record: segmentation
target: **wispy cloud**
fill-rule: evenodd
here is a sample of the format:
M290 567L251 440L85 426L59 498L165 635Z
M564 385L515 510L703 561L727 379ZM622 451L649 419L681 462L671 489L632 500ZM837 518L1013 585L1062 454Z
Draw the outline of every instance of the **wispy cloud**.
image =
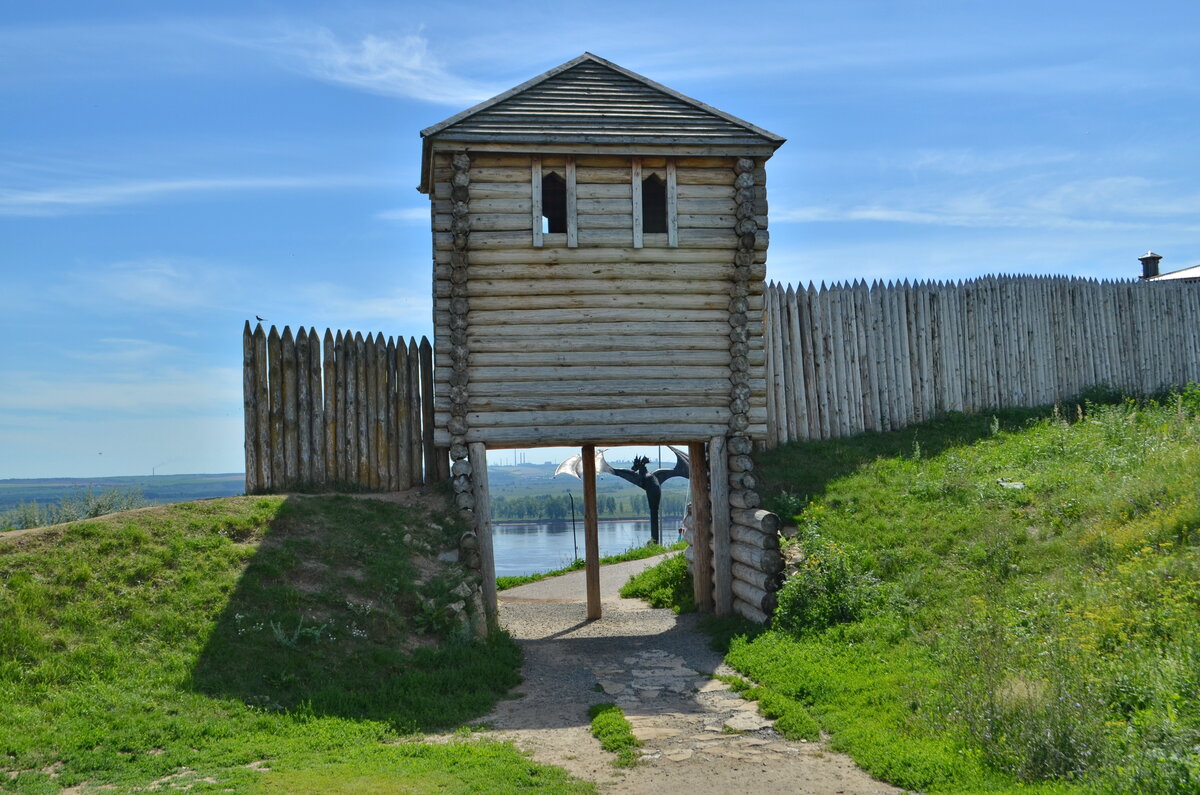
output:
M780 208L772 211L772 220L781 223L846 222L877 222L974 228L1015 228L1075 231L1152 229L1182 231L1200 231L1200 195L1167 181L1131 176L1066 179L1054 174L1035 174L980 186L968 185L957 189L945 183L879 191L867 199Z
M292 29L278 36L239 40L241 44L273 52L282 58L285 65L323 81L381 95L455 106L469 105L494 95L506 87L489 85L452 73L432 51L426 38L417 33L397 35L368 34L358 38L343 38L326 28Z
M401 222L405 224L412 224L423 225L428 224L430 217L430 211L428 207L411 207L409 208L397 208L376 213L374 217L378 220Z
M117 312L125 312L132 309L174 313L227 306L236 303L245 294L246 282L235 269L205 261L183 258L151 257L90 268L73 273L55 290L57 298L66 304L108 307Z
M109 207L150 201L172 197L183 197L207 194L258 191L333 189L381 184L382 179L336 176L318 177L248 177L184 178L149 180L133 180L27 189L0 189L0 216L49 216L92 211Z
M112 412L130 414L184 416L197 412L206 413L239 402L241 375L235 368L158 369L153 373L142 372L135 368L121 369L111 373L95 372L58 375L46 372L11 372L6 374L6 389L0 392L0 411L57 412Z

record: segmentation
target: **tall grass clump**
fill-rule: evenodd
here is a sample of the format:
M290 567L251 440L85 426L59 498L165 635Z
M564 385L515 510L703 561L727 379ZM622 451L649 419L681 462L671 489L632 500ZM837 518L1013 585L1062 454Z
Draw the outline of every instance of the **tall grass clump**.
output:
M875 774L900 786L928 791L1001 791L1200 792L1200 388L1147 399L1119 398L1098 390L1076 404L975 416L955 415L897 432L783 446L760 457L768 503L787 510L800 527L795 572L783 587L772 631L732 643L727 660L767 688L800 701L832 736L832 741Z
M0 514L0 530L22 529L78 521L142 507L148 505L140 490L114 488L97 493L90 487L62 496L58 502L43 506L35 501L21 504Z

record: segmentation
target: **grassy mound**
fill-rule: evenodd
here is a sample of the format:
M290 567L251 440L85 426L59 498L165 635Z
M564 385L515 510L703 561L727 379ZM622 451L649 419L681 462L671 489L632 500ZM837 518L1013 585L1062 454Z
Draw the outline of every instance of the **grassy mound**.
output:
M802 563L783 589L773 631L733 642L727 661L768 689L804 704L834 739L872 773L901 786L928 791L1055 791L1078 788L1103 791L1196 792L1200 787L1200 396L1194 389L1158 403L1071 406L1069 411L1000 413L994 416L956 416L900 432L780 447L759 462L774 509L795 515Z
M462 791L489 791L489 765L506 771L513 789L558 791L576 786L560 772L532 765L507 745L452 744L435 748L397 741L413 732L453 727L484 713L518 681L519 649L503 634L475 643L446 621L441 606L466 575L436 560L435 552L462 531L443 515L375 500L340 497L242 497L176 505L114 515L0 541L0 788L31 792L52 791L83 782L125 790L154 785L209 790L343 791L450 785Z

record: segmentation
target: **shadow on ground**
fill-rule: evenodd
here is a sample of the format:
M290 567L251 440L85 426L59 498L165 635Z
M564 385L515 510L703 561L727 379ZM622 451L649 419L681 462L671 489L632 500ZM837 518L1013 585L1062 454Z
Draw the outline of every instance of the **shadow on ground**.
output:
M247 545L259 541L191 672L191 688L213 697L234 698L264 711L381 721L402 732L435 730L455 726L487 712L519 679L520 651L508 637L498 634L484 642L471 642L458 636L424 601L456 585L453 570L419 571L414 562L462 530L419 507L342 496L290 497L261 537L234 538L244 555Z

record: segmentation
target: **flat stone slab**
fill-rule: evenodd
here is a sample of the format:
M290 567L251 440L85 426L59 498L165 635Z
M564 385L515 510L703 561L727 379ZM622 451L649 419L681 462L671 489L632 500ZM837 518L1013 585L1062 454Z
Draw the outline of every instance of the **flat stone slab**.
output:
M747 712L743 711L736 714L726 720L724 724L725 728L736 731L756 731L760 729L766 728L772 725L772 721L756 713Z

